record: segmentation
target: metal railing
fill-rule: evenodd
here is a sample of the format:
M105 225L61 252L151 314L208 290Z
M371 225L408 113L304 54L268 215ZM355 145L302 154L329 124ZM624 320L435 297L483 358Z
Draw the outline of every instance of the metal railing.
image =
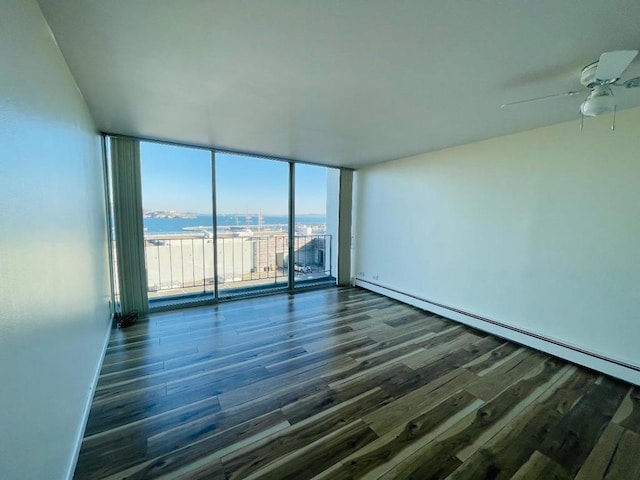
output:
M215 274L217 278L219 290L257 286L286 285L288 278L289 260L288 256L289 239L287 235L235 236L220 236L217 240L217 271L214 267L214 240L203 234L189 234L157 235L145 235L145 255L149 297L168 295L213 292ZM293 266L296 282L319 280L331 277L331 235L295 235L294 240L294 257Z

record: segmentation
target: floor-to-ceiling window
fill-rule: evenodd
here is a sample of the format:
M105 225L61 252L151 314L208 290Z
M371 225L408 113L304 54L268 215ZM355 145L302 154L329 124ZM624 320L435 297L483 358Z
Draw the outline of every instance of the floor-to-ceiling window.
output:
M336 270L337 208L339 170L246 155L219 152L212 149L181 146L151 141L140 141L140 170L146 289L151 306L178 303L183 301L223 299L268 292L335 283Z
M331 224L336 216L328 212L336 202L327 202L328 196L328 168L320 166L301 164L295 164L295 226L294 249L294 280L297 287L312 285L319 282L326 282L334 277L331 259L334 254L332 240L335 234Z
M211 152L207 150L182 147L152 142L140 142L140 148L145 254L149 300L160 297L179 295L195 295L213 291L214 286L212 213L212 197Z

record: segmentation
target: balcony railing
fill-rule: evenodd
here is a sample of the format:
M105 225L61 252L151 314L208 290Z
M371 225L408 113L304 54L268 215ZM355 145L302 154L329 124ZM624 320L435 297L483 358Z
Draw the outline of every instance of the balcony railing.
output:
M149 298L171 295L184 295L214 292L214 240L203 234L190 234L158 235L145 235L145 256ZM286 286L288 279L289 257L289 237L285 235L264 235L260 236L222 236L217 239L217 275L219 291L257 287ZM331 235L295 235L294 240L294 257L293 266L296 283L312 282L330 279L332 275L331 268Z

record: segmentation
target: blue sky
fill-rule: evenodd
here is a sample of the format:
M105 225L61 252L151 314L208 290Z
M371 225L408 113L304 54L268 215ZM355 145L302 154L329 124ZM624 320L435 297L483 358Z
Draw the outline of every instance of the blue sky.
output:
M211 214L211 179L209 151L141 141L142 186L143 208L149 210L171 210ZM229 154L216 153L216 166L217 209L219 214L254 213L282 215L287 213L288 179L288 163ZM324 214L326 209L326 168L296 164L296 214Z

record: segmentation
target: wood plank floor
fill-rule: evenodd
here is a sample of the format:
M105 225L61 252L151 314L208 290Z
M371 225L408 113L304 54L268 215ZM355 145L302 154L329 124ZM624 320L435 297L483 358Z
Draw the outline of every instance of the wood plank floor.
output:
M640 390L625 383L483 333L359 288L332 289L269 297L151 315L126 330L114 331L106 353L74 478L295 479L415 478L420 479L640 479Z

